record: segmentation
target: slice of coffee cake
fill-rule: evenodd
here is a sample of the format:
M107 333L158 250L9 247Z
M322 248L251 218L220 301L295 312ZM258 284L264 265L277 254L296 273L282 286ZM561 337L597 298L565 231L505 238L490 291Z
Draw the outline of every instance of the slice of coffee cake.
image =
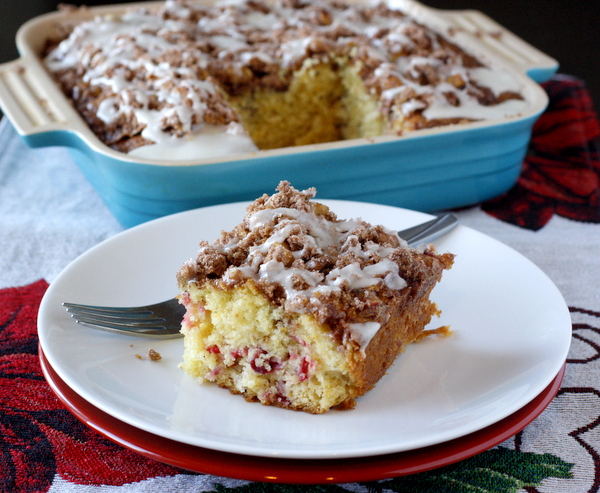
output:
M311 200L316 190L297 191L288 182L281 182L274 195L261 197L250 205L242 222L231 231L222 233L213 245L202 241L198 257L185 263L177 274L181 300L188 310L182 325L185 344L183 370L200 380L213 382L250 401L313 413L322 413L333 407L344 409L354 408L356 398L373 388L406 345L430 334L423 329L439 311L428 295L453 262L453 254L437 254L431 246L411 248L393 232L382 226L373 226L359 219L340 220L326 206Z

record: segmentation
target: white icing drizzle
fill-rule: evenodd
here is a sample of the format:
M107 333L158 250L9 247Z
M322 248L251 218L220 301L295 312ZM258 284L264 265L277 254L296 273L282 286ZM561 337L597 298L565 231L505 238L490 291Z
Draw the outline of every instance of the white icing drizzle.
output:
M188 159L199 156L215 156L215 133L205 121L206 101L218 93L214 83L200 79L193 68L161 57L170 51L179 53L184 60L194 60L194 67L207 68L213 60L227 60L234 72L242 73L255 60L270 64L279 62L284 68L308 56L313 41L343 29L344 35L328 37L350 54L357 44L369 58L369 63L380 63L374 75L392 77L399 85L381 91L381 107L397 104L393 114L408 116L421 110L427 119L449 118L492 119L521 114L527 107L527 101L510 99L493 106L482 105L464 88L458 88L446 81L455 75L488 87L497 95L507 91L519 93L522 89L519 81L508 72L494 67L466 68L432 56L405 57L398 54L415 48L415 42L409 34L410 30L423 29L410 19L377 15L366 21L355 8L346 8L321 0L314 0L308 8L296 9L276 4L268 13L252 8L251 3L243 0L220 1L216 7L203 13L197 23L190 22L193 10L202 7L175 0L168 0L156 15L144 9L128 12L120 18L104 16L80 25L47 56L46 63L50 70L57 71L84 65L84 80L93 86L109 89L112 93L98 107L98 117L106 123L116 122L123 115L132 116L145 127L141 136L157 144L131 152L137 156L176 159ZM257 150L248 138L227 136L218 142L225 147L220 153L227 154ZM198 45L211 45L210 50L193 49L190 42L183 51L178 43L179 38L198 39ZM415 82L423 70L435 72L437 81L424 85ZM393 102L407 87L416 93L409 101ZM324 11L330 13L331 23L315 22L315 12ZM173 134L169 121L180 122L183 135ZM258 32L263 34L259 52L250 38ZM198 139L195 145L174 145L175 138L185 142ZM160 109L154 109L151 102L154 97L161 103ZM433 54L441 46L433 36ZM448 102L448 94L452 95L453 105Z
M127 153L132 156L151 159L190 160L207 159L221 157L236 153L246 153L258 151L256 146L245 132L240 132L241 125L233 122L226 126L204 126L201 131L195 132L184 138L171 137L165 139L161 139L160 144L153 144L141 146Z
M360 345L360 349L364 354L364 352L372 339L380 328L380 324L376 322L367 322L363 323L353 323L349 324L349 329L352 339L356 341Z
M249 249L247 265L240 267L230 267L223 277L230 278L236 271L247 278L280 284L284 288L288 302L285 307L293 311L297 309L299 299L309 299L317 294L340 289L343 285L351 289L360 289L383 283L388 289L399 290L406 286L406 282L399 274L398 265L387 257L395 249L368 242L363 249L353 241L352 230L362 223L359 219L337 222L333 222L317 215L289 208L260 209L247 219L248 230L252 231L262 226L276 222L272 233L264 242ZM341 252L351 252L365 260L376 259L374 263L362 267L357 261L342 268L333 269L325 276L321 273L287 266L276 260L265 260L270 248L275 244L282 244L297 228L299 223L308 230L307 239L320 253L331 247ZM295 289L295 280L299 276L307 287L303 289ZM235 242L220 247L224 252L235 246ZM297 258L302 255L302 251L294 253Z

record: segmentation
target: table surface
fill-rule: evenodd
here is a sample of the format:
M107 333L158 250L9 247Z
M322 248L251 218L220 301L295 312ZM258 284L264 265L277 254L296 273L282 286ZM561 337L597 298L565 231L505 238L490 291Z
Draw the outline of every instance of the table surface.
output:
M486 491L571 492L596 492L600 490L600 158L600 133L597 119L581 80L559 75L544 85L550 96L551 105L535 127L531 147L518 182L505 196L456 212L461 223L504 242L539 266L557 286L569 306L572 318L573 338L562 385L553 401L535 421L496 448L439 470L366 484L325 485L316 487L255 483L189 472L145 458L108 440L75 419L53 395L40 370L35 321L39 302L47 287L65 266L85 251L122 230L63 148L27 149L6 118L0 121L0 333L0 491L50 491L55 492L140 491L284 491L462 491L468 486L482 487Z

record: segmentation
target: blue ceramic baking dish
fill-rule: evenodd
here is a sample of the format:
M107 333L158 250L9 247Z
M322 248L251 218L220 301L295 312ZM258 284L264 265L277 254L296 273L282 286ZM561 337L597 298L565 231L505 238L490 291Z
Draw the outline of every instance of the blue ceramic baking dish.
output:
M23 25L16 38L21 58L0 66L0 106L24 140L30 147L63 146L69 148L75 162L122 225L127 228L164 215L203 206L254 199L264 193L272 193L280 180L289 180L297 189L316 187L320 198L355 200L398 206L425 212L470 205L492 198L508 190L518 179L534 123L547 106L547 96L539 84L557 71L557 62L534 48L477 11L442 11L430 9L411 0L392 0L392 4L453 37L453 41L480 56L511 70L520 79L525 97L530 104L527 111L517 117L418 131L401 137L387 136L257 152L217 159L172 163L131 157L107 147L95 136L69 103L43 67L40 57L45 41L55 35L59 26L71 25L93 15L122 11L124 6L99 7L77 12L58 12L38 17Z

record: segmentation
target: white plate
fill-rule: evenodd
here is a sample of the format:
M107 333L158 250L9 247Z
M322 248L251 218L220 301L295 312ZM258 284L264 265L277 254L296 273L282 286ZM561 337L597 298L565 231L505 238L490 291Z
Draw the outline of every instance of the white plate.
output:
M182 340L156 341L112 334L76 325L61 306L62 301L104 305L140 305L160 301L176 295L175 274L182 263L196 254L199 239L214 240L222 229L230 229L240 222L246 205L237 203L189 211L153 221L124 232L96 246L69 265L49 287L39 311L39 339L49 363L68 386L93 405L124 422L154 434L196 446L246 455L303 459L359 457L404 451L441 443L484 428L517 411L544 390L563 366L570 345L571 323L567 306L556 287L539 268L521 255L496 240L461 225L436 243L438 250L456 253L456 263L431 295L444 313L431 326L450 324L455 334L449 338L429 338L408 348L371 392L359 399L355 410L313 415L254 404L209 384L199 385L177 368L182 356ZM361 217L373 223L401 230L431 217L425 214L386 206L353 202L322 200L341 218ZM163 356L159 362L138 359L152 347Z

